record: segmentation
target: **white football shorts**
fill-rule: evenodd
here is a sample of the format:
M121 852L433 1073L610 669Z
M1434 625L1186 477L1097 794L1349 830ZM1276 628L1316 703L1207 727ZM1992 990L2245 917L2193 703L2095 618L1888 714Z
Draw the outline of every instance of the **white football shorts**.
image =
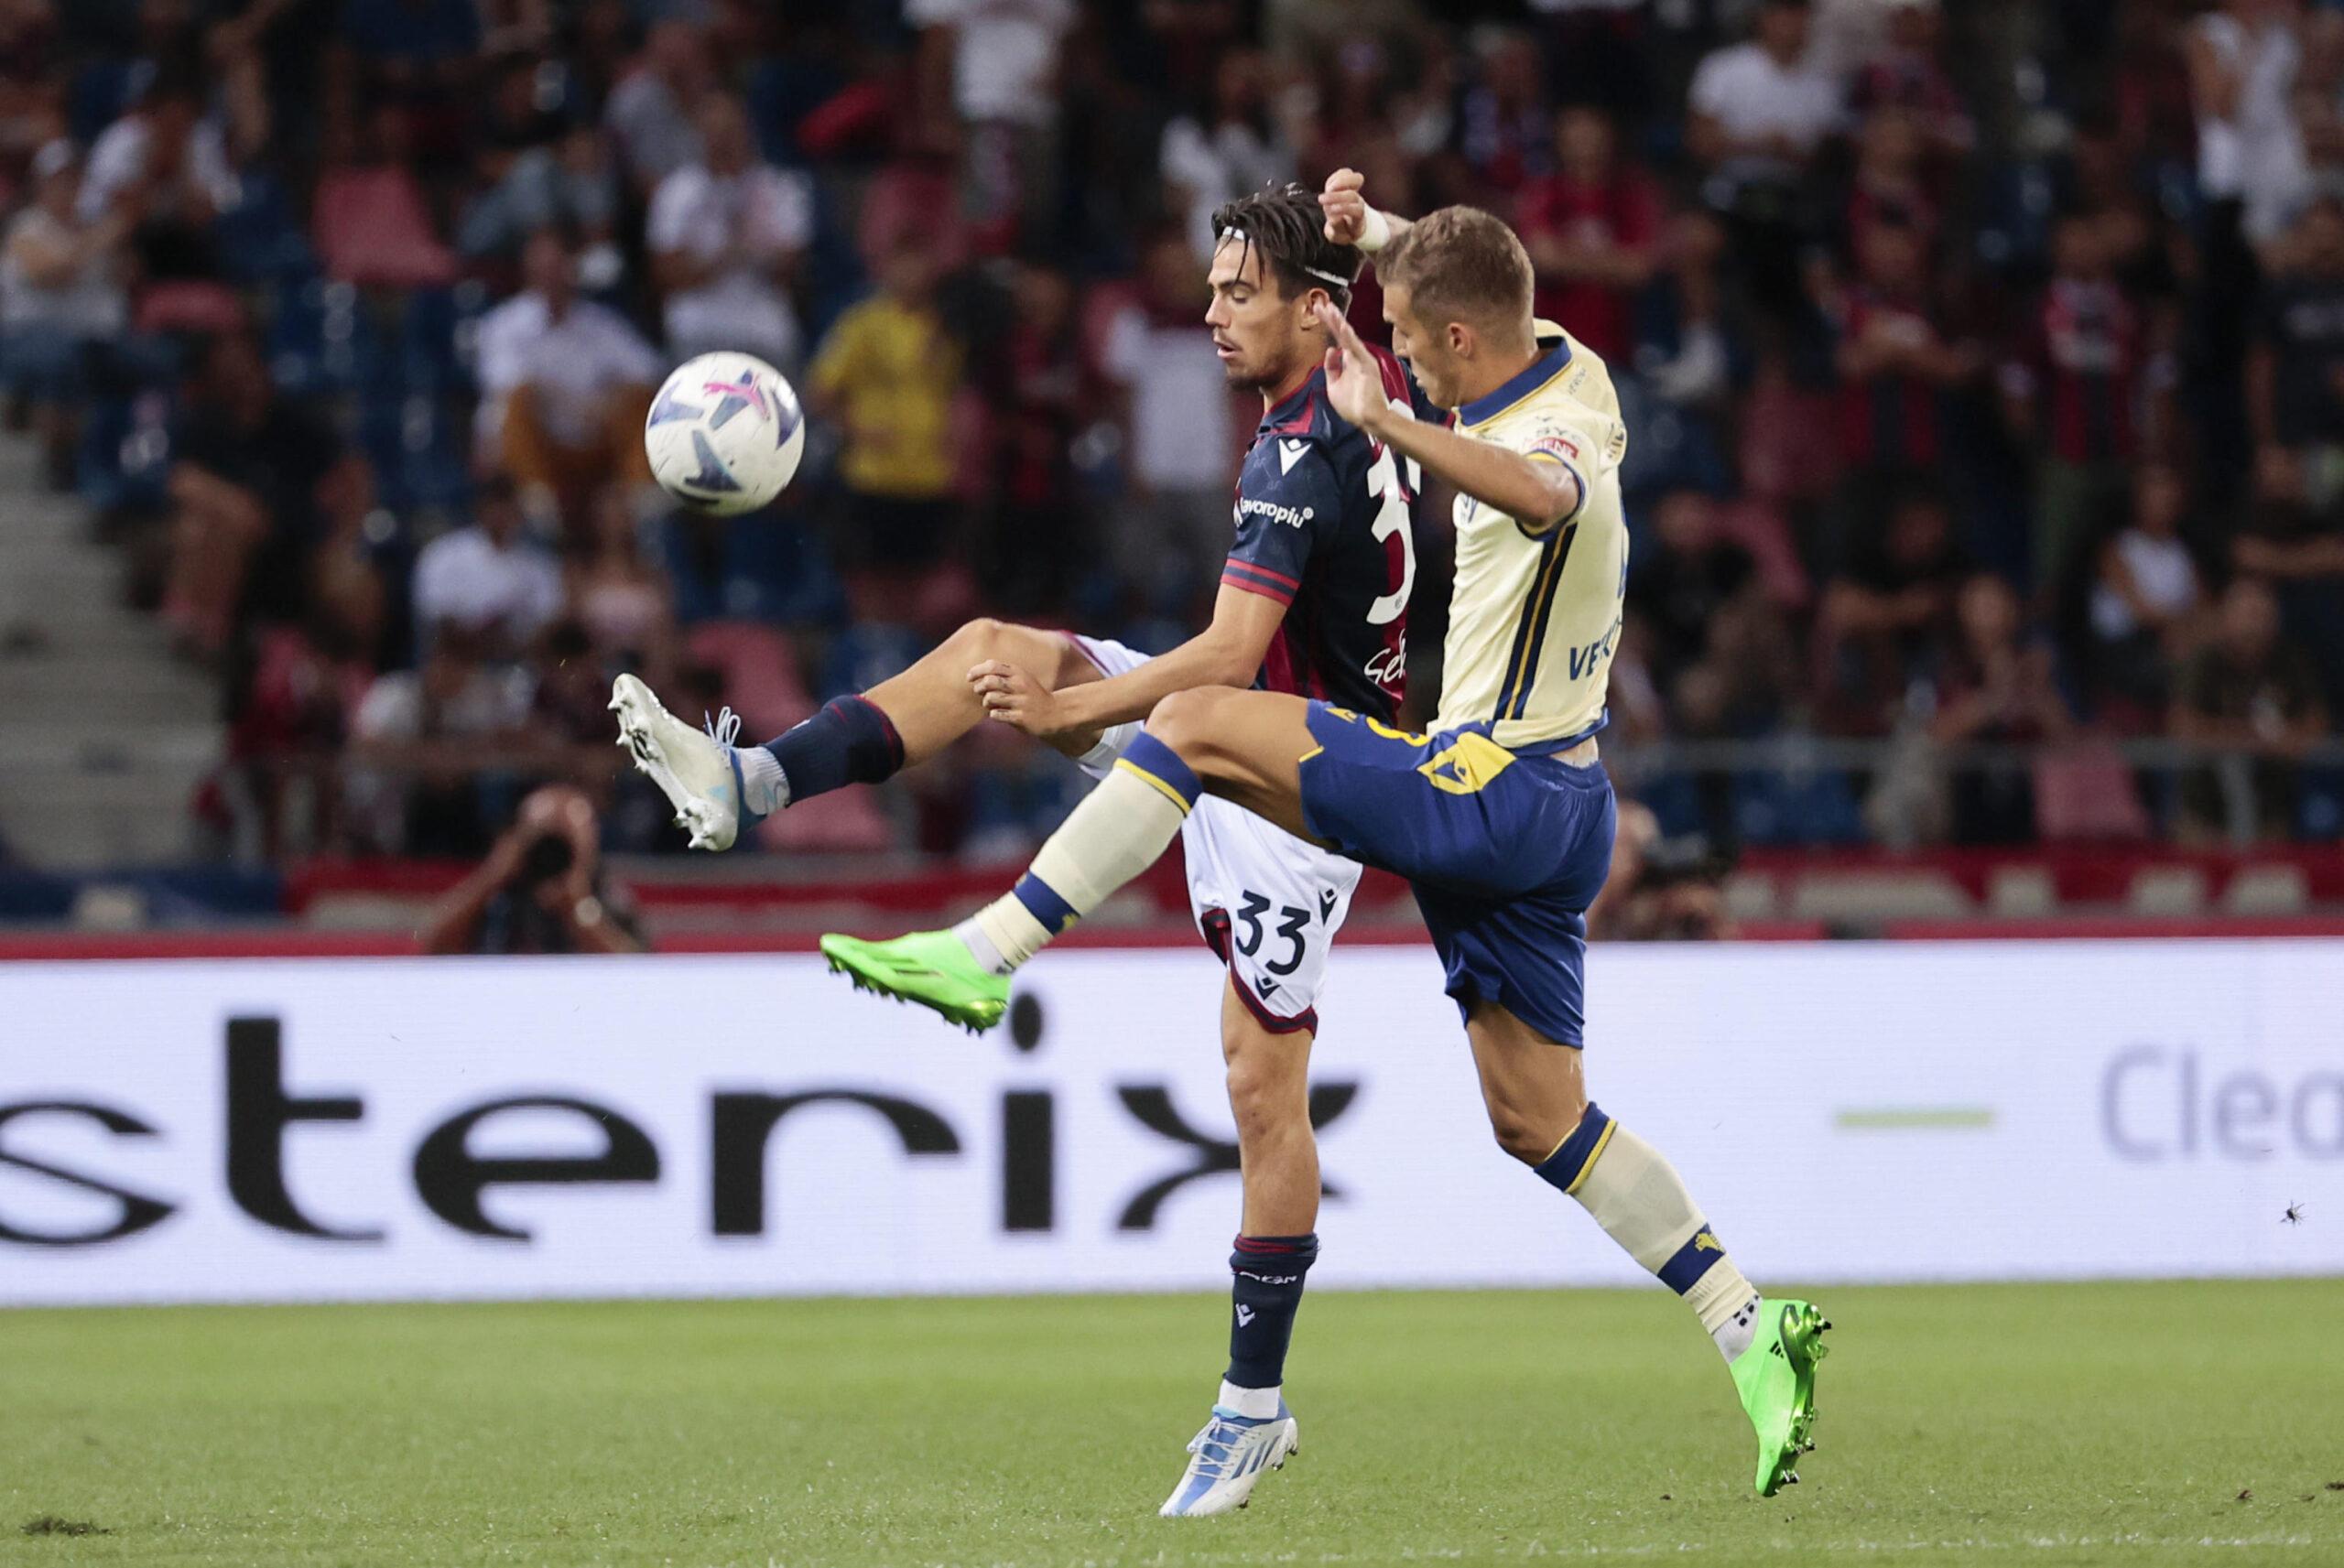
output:
M1204 939L1227 964L1238 998L1264 1027L1278 1033L1317 1029L1315 1004L1324 982L1328 954L1348 912L1362 871L1359 863L1305 841L1228 801L1208 795L1199 797L1182 827L1192 914ZM1066 634L1106 676L1121 675L1149 657L1115 641ZM1135 724L1118 727L1119 751L1140 729ZM1105 769L1085 762L1085 771L1099 778Z

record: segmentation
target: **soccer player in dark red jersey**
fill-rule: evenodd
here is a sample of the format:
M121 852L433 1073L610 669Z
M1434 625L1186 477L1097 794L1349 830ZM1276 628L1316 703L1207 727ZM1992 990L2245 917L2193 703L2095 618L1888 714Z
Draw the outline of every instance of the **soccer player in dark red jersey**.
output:
M1289 186L1249 195L1217 211L1206 319L1230 384L1260 393L1264 412L1235 486L1232 541L1210 626L1178 648L1153 659L1112 641L988 622L972 622L903 674L860 695L834 700L811 719L765 745L735 749L726 719L703 732L668 715L639 680L622 675L613 695L624 744L668 795L697 847L723 849L768 813L851 783L876 783L928 759L989 717L1053 743L1098 776L1112 769L1160 698L1195 687L1247 686L1327 700L1380 723L1393 720L1404 691L1407 610L1416 571L1411 520L1417 470L1336 414L1327 395L1321 306L1345 307L1362 262L1357 248L1329 240L1316 193ZM1224 801L1205 799L1183 826L1192 903L1201 935L1229 967L1221 1024L1243 1160L1243 1216L1233 1252L1232 1357L1214 1408L1165 1514L1218 1514L1243 1505L1262 1474L1293 1451L1295 1424L1281 1398L1284 1361L1306 1274L1317 1254L1318 1159L1308 1111L1307 1069L1327 955L1362 868ZM1386 398L1428 418L1398 362L1373 351ZM999 1019L1003 1002L990 999L956 1021L982 1028Z

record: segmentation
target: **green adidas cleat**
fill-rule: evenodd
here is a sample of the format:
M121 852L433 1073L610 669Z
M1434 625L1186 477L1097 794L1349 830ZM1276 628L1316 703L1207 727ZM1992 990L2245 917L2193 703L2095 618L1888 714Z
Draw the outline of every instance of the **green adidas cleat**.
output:
M1793 1467L1801 1454L1813 1449L1815 1368L1829 1352L1820 1336L1832 1325L1812 1303L1797 1301L1762 1300L1759 1330L1751 1346L1730 1367L1756 1435L1758 1447L1755 1487L1765 1498L1800 1479Z
M835 934L823 935L819 944L832 970L846 974L859 989L871 990L924 1006L976 1033L997 1025L1007 1010L1009 980L986 970L950 930L913 933L889 941L872 942Z

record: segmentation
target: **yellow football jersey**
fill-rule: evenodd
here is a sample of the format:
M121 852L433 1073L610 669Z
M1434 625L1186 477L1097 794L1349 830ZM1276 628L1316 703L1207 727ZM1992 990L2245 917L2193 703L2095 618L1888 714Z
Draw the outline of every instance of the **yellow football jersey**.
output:
M1457 410L1458 432L1563 467L1578 481L1579 503L1558 525L1539 534L1461 493L1455 503L1456 561L1437 732L1472 726L1514 750L1575 743L1602 727L1612 660L1620 633L1629 550L1618 470L1626 450L1626 435L1608 369L1598 357L1550 322L1536 323L1541 358L1504 385Z

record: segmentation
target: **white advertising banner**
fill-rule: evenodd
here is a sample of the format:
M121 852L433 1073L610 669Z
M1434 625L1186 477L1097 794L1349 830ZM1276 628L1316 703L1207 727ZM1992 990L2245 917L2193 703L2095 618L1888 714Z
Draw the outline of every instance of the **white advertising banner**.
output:
M1215 1042L1221 973L1201 951L1051 953L1030 968L1011 1025L980 1039L850 989L812 957L173 962L0 965L0 1303L1191 1288L1221 1283L1238 1211L1236 1157ZM1601 947L1590 957L1589 1081L1595 1099L1675 1160L1744 1269L1763 1282L2344 1272L2344 941ZM1428 948L1356 947L1335 954L1313 1073L1327 1193L1315 1286L1616 1283L1641 1278L1579 1210L1496 1151L1458 1024Z

